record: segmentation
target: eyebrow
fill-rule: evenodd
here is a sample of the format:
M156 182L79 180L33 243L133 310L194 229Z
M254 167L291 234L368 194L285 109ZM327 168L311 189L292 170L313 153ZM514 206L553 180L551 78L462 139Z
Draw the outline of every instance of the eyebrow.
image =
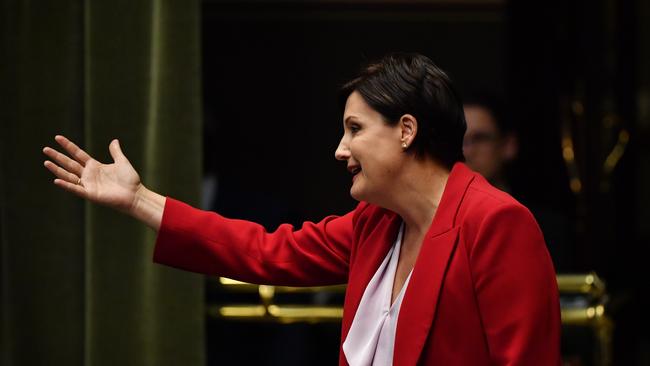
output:
M347 125L350 121L352 119L358 120L358 117L353 115L349 115L351 116L346 117L344 121L344 125Z

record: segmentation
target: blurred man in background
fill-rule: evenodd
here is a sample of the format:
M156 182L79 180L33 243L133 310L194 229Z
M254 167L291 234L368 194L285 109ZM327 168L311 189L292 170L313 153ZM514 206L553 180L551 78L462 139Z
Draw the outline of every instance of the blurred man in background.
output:
M468 166L482 175L493 185L502 190L512 193L505 174L507 165L514 160L518 152L518 140L512 125L503 113L503 105L496 97L486 94L476 94L466 99L464 105L467 127L463 145L463 150Z
M516 199L524 202L534 215L544 234L547 245L557 271L562 272L571 268L572 258L570 247L570 228L569 219L566 214L539 200L531 201L523 198L519 189L525 180L519 179L520 185L512 185L516 169L509 169L519 154L519 141L513 121L507 115L504 103L498 98L492 94L484 93L474 94L464 98L464 110L467 124L467 128L463 144L463 152L468 166L482 175L494 186L509 193Z

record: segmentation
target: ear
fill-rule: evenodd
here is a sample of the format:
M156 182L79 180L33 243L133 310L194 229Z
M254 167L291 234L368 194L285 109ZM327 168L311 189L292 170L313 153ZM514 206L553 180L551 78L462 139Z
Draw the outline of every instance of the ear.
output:
M503 137L503 146L502 150L503 152L503 156L506 161L510 161L514 160L518 153L518 149L519 147L518 143L518 139L516 135L512 133L510 133Z
M418 126L417 119L413 116L409 114L404 114L400 119L398 124L400 128L400 134L401 132L400 141L400 145L405 143L408 148L414 140L417 133Z

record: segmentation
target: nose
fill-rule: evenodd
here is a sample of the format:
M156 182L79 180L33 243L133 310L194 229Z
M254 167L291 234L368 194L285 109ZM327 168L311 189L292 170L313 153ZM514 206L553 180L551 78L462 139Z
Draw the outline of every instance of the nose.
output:
M335 157L337 160L344 161L349 159L350 155L349 147L347 145L344 141L344 138L342 138L335 152Z

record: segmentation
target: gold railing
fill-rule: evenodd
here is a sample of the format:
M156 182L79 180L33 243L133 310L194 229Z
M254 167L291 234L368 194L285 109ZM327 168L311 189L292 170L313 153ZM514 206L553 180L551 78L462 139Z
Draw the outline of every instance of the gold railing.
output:
M597 346L593 348L593 357L595 366L608 366L612 364L612 337L614 324L607 312L607 304L608 298L605 284L594 272L586 274L562 275L557 275L558 285L562 300L570 299L572 295L577 301L563 301L561 312L563 325L570 326L588 327L592 329Z
M560 293L572 293L589 295L593 297L602 297L605 292L605 284L594 272L586 274L567 274L557 275L557 280Z
M297 305L286 305L274 304L274 298L276 294L298 293L319 293L326 292L344 294L346 285L311 287L294 287L257 285L221 277L218 281L218 285L226 292L236 292L255 293L259 294L260 303L247 305L218 305L210 306L209 311L210 315L228 318L251 318L255 319L269 317L282 322L298 320L338 320L343 315L341 306ZM596 322L605 317L605 304L597 301L605 299L605 283L594 273L582 274L558 275L557 278L560 294L581 294L597 302L594 306L561 309L563 323L571 325L586 325L592 322Z
M330 306L309 304L278 304L275 300L277 294L288 294L303 293L320 294L324 293L341 294L345 293L346 285L311 287L296 287L278 286L256 285L221 277L218 281L218 285L223 291L234 293L259 293L259 303L253 304L215 305L208 306L208 315L215 318L221 318L235 320L273 321L282 323L305 322L315 323L320 322L336 322L341 320L343 312L341 305L334 305Z
M305 322L316 323L341 321L343 311L340 304L331 305L280 303L277 300L278 295L293 294L328 294L342 296L346 290L346 285L314 287L291 287L258 285L237 281L221 277L215 285L223 291L229 293L239 293L258 294L258 303L240 304L209 304L207 309L209 317L219 319L286 323ZM566 274L556 275L561 299L573 299L578 301L562 301L561 314L563 326L582 326L589 327L593 330L598 347L593 351L597 366L611 366L611 354L613 323L607 313L607 296L605 284L594 272L585 274Z

